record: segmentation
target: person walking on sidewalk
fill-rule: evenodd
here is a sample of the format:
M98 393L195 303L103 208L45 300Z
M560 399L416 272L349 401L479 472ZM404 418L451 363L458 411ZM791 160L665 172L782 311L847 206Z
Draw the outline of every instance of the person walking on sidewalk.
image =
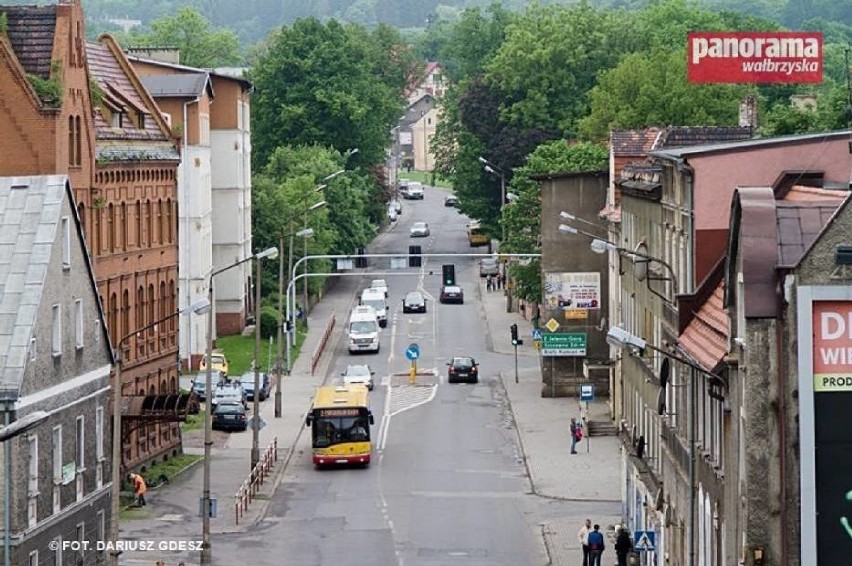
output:
M630 534L624 526L620 525L616 527L617 533L616 541L614 546L616 553L618 562L618 566L627 566L627 555L632 549L632 542Z
M583 557L582 566L589 566L589 555L588 536L591 530L591 520L587 518L578 533L578 539L582 549Z
M570 423L571 445L571 454L577 454L576 448L576 444L582 440L583 434L583 430L582 423L578 422L575 418L572 418Z
M494 283L493 276L489 274L486 278L486 286L487 292L491 292L493 288Z
M589 566L601 566L602 555L605 549L604 537L600 530L600 526L595 524L592 531L588 533L589 562Z
M145 494L147 490L147 486L145 480L140 474L130 473L127 477L128 481L131 482L134 488L134 494L138 508L146 506Z

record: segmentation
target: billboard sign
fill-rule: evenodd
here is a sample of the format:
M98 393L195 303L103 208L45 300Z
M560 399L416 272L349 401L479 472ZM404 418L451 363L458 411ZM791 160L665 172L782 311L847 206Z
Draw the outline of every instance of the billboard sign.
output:
M831 564L846 561L852 553L852 457L852 427L847 425L852 404L852 297L846 296L849 288L800 287L799 312L803 318L798 332L799 342L800 425L802 464L802 564Z
M600 272L549 272L545 275L544 292L544 307L551 311L556 311L570 309L601 309L601 293Z
M692 83L820 83L823 79L823 35L818 32L693 32L688 34L687 60L688 81Z

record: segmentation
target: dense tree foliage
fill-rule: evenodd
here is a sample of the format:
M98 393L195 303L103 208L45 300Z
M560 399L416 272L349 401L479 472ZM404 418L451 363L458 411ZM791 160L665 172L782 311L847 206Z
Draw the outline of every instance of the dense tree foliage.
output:
M359 148L355 163L370 165L381 162L390 139L390 130L402 112L401 83L410 62L403 46L389 51L391 33L386 27L369 34L357 26L345 26L334 20L324 23L314 19L305 19L275 33L258 52L250 77L256 88L252 104L254 164L264 165L277 146L284 144L320 144L330 146L342 152L352 148Z
M117 33L116 35L121 44L128 47L167 47L180 49L180 64L200 68L208 68L241 65L245 61L241 54L238 38L232 31L224 29L213 29L209 21L194 8L183 7L173 16L166 16L150 23L150 31L134 31L129 34Z

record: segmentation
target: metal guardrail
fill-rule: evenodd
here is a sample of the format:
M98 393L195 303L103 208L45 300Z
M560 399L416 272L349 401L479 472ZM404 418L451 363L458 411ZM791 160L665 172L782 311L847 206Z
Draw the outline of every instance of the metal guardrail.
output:
M254 468L235 494L234 513L235 511L235 524L239 524L240 520L245 516L249 506L256 496L266 477L270 474L275 463L278 459L277 442L277 436L269 444Z
M335 324L336 319L334 311L332 312L327 323L325 330L321 339L311 356L311 375L314 375L315 370L320 358L327 343L329 337Z

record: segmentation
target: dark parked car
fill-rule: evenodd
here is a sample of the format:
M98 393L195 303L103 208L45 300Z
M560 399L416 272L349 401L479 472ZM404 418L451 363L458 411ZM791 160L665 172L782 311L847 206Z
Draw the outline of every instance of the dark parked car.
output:
M215 406L212 415L212 430L234 431L245 431L247 428L246 408L241 403L220 403Z
M206 372L201 372L196 374L192 381L191 392L195 394L196 398L200 401L206 401ZM222 376L220 372L214 370L212 373L211 383L215 386L223 380Z
M444 206L449 207L454 207L457 205L458 201L457 197L454 195L447 195L444 199Z
M426 300L423 295L423 294L418 291L412 291L407 293L403 299L403 313L411 313L415 312L426 313Z
M442 286L440 297L440 303L452 303L463 304L464 298L463 290L458 286L452 285Z
M454 383L460 381L466 381L474 383L478 383L478 365L474 359L469 357L454 357L448 364L448 383Z
M241 376L240 383L248 401L254 401L254 371L246 372ZM271 386L268 374L261 372L259 376L260 382L259 401L264 401L269 397Z

